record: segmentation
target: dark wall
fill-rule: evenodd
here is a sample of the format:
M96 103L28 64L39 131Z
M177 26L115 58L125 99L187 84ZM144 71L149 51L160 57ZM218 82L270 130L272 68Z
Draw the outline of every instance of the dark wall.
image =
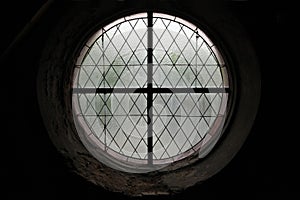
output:
M262 192L268 192L268 197L275 197L279 194L286 196L298 191L293 180L297 180L297 163L297 135L299 131L294 127L298 120L292 116L293 112L298 115L296 110L298 101L296 96L297 84L296 69L300 67L297 57L291 48L295 46L295 21L296 13L293 5L286 1L268 3L259 1L226 1L226 5L240 21L248 32L257 53L261 68L262 76L262 96L261 103L257 118L252 131L243 147L234 159L219 173L204 183L189 189L175 198L181 199L191 197L226 197L247 195L260 197ZM45 39L55 24L63 14L68 3L61 1L55 3L26 31L14 46L7 51L8 47L25 25L46 1L31 0L16 2L16 1L1 5L1 66L1 80L4 91L1 96L2 108L2 115L5 119L1 133L1 140L0 178L3 185L0 190L2 195L30 197L39 198L48 197L52 198L65 197L72 198L76 197L101 198L105 194L115 197L122 197L118 194L112 194L96 186L69 172L60 155L56 151L49 138L40 115L36 93L36 78L39 58L45 43ZM3 11L8 11L7 15Z

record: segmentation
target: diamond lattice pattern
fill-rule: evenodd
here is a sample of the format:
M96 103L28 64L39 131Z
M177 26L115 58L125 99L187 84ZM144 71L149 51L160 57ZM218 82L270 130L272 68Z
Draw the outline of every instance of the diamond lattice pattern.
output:
M121 154L135 158L144 159L147 153L147 135L146 94L117 94L111 93L109 94L81 94L79 100L82 114L85 118L87 124L94 135L108 147L114 151Z
M119 88L145 87L147 78L146 66L147 64L147 27L145 19L137 19L116 25L105 32L95 42L84 58L81 67L79 79L78 83L79 87L86 87Z
M173 20L158 17L153 19L153 87L160 88L219 88L224 86L220 67L214 53L206 42L193 30L186 26ZM102 35L97 39L86 54L80 66L80 72L77 78L77 88L147 88L147 18L137 18L120 23L104 31ZM157 160L171 158L187 151L192 148L204 138L210 129L219 113L223 94L215 93L204 94L200 93L155 93L153 97L153 158ZM147 93L112 93L103 94L78 94L81 111L90 130L106 147L124 156L139 159L147 159Z

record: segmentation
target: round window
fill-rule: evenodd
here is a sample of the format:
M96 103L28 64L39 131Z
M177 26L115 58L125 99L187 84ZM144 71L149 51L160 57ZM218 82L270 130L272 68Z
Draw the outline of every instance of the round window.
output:
M147 12L124 17L102 28L88 40L81 52L76 64L73 77L72 100L73 117L79 137L89 152L101 162L114 169L134 173L142 173L157 170L175 162L195 155L199 158L205 157L215 145L222 133L229 106L230 91L232 91L224 60L218 49L202 30L191 23L177 17L159 13Z
M130 1L107 1L104 6L102 1L71 2L72 6L66 6L60 21L56 24L49 36L40 60L37 84L37 91L41 113L50 138L72 171L89 181L108 190L133 196L177 193L206 180L224 168L239 150L250 132L258 109L260 96L260 74L255 52L247 35L243 28L231 14L227 7L217 6L209 1L198 2L170 1L152 1L132 0Z

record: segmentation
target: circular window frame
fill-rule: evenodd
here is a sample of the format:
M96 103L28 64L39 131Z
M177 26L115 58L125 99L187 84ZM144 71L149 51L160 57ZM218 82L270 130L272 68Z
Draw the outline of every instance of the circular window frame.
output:
M208 144L202 145L203 139L190 149L187 151L166 159L167 161L162 160L162 162L158 159L154 165L148 165L138 162L134 162L135 158L133 158L132 162L123 160L127 156L120 155L120 158L117 152L107 153L103 150L96 150L96 146L105 144L97 144L101 141L95 141L99 139L94 137L89 140L88 132L92 132L92 130L88 131L89 127L83 114L83 119L85 122L79 122L75 115L74 118L78 133L81 140L85 146L92 155L101 162L115 169L132 173L145 173L153 171L165 171L174 170L194 163L204 159L210 151L216 147L219 140L222 140L224 132L226 132L227 123L230 122L230 117L234 107L231 103L235 93L233 85L231 85L234 78L231 73L230 67L226 60L227 60L220 48L216 46L213 40L207 36L207 35L198 25L188 21L178 16L162 13L155 12L151 11L155 17L168 20L182 25L194 32L191 26L197 29L201 33L197 33L202 39L214 56L219 69L224 68L225 71L221 72L222 80L226 76L221 88L227 95L225 102L225 106L224 117L217 117L215 120L211 130L206 134L212 133L218 135ZM123 14L113 18L108 23L109 28L104 32L103 31L101 26L96 26L92 29L98 30L84 40L84 44L81 48L81 51L76 54L78 58L73 70L74 77L71 84L74 88L78 83L79 72L81 67L81 63L84 61L86 56L100 36L114 27L127 21L125 18L129 20L134 20L136 15L143 14L147 14L147 12L141 12L139 13ZM74 115L80 112L79 103L76 99L75 109L79 109ZM224 100L222 97L220 108L224 105ZM175 158L175 161L170 162L169 160ZM181 158L180 157L184 154L189 154ZM74 106L74 98L72 100L73 104ZM178 21L174 20L174 16ZM201 147L201 155L199 152ZM171 165L170 170L168 165ZM226 93L224 90L228 89Z
M247 35L239 24L225 8L218 8L217 14L209 12L217 9L204 3L201 8L192 7L182 7L167 1L163 1L151 11L164 13L177 16L191 22L204 31L217 47L228 65L227 70L233 70L227 73L233 76L231 85L235 91L227 105L235 104L226 117L232 119L225 124L225 132L208 156L201 159L190 157L177 162L176 165L170 165L164 169L142 175L122 172L105 166L97 160L85 149L77 135L73 122L71 101L72 102L71 84L73 67L77 57L76 52L80 52L83 44L97 29L120 17L146 11L149 5L136 0L136 5L131 4L123 7L118 7L113 3L104 9L102 6L95 7L89 6L83 9L77 6L68 9L46 43L47 45L42 55L40 63L37 82L37 92L41 111L44 122L49 133L50 138L60 152L65 156L67 161L75 172L91 182L113 191L135 196L148 193L159 194L174 193L210 178L224 167L231 160L241 147L250 131L258 108L260 96L260 76L258 64L253 48ZM245 56L241 54L241 50L246 48ZM252 102L247 102L250 97Z

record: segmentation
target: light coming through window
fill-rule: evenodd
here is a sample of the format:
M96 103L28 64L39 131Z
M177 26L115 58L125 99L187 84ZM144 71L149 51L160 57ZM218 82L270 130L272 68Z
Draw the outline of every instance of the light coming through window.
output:
M102 28L87 41L79 56L74 70L73 87L73 114L78 134L86 148L101 162L113 168L124 171L136 173L141 173L160 169L170 164L184 159L192 155L196 155L200 158L206 156L216 143L221 135L226 116L226 111L230 89L226 67L221 55L216 47L203 31L194 25L180 18L164 14L147 12L122 18Z

